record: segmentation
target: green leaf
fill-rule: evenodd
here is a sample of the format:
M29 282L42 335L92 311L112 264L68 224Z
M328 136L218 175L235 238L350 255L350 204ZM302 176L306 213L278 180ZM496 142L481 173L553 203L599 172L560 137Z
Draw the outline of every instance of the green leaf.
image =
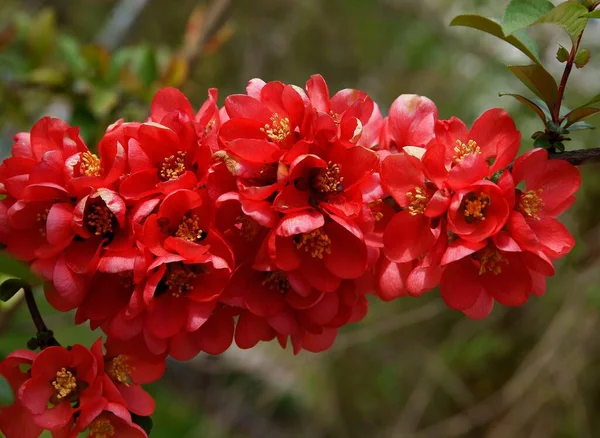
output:
M118 92L112 89L108 89L96 87L91 90L89 97L89 105L92 112L97 118L102 118L109 114L117 105L119 97Z
M541 64L537 48L533 42L526 34L522 34L507 36L504 35L501 25L492 19L479 15L460 15L455 17L450 24L452 26L462 26L480 30L496 37L510 44L518 49L537 64Z
M12 405L14 402L14 394L12 389L9 383L4 376L0 375L0 406L4 406L6 407Z
M570 132L576 131L587 130L595 130L596 128L595 126L591 125L586 122L579 122L570 126L569 129Z
M11 278L6 280L0 284L0 301L6 302L10 300L18 291L24 288L29 286L28 283L18 278Z
M61 59L65 62L71 71L72 74L76 76L81 76L87 70L87 63L81 52L81 47L76 39L65 35L60 35L58 38L57 45Z
M535 65L523 66L508 66L508 69L523 83L533 92L544 101L550 110L553 108L557 98L558 90L558 86L551 74L540 65L534 64Z
M38 84L46 86L53 86L60 85L64 83L66 79L64 73L51 67L40 67L28 73L28 80L35 84Z
M569 51L561 45L559 43L559 47L557 52L556 57L559 62L563 63L567 61L569 56Z
M500 93L499 96L501 97L506 96L510 96L514 98L518 101L526 106L535 112L546 126L547 119L543 109L541 108L535 103L522 95L509 93Z
M535 24L554 24L561 27L570 35L573 40L577 38L582 33L586 26L589 14L587 8L583 5L571 2L563 2L539 19Z
M20 278L30 284L35 284L39 283L39 281L26 265L19 261L18 261L3 251L0 251L0 271L8 276Z
M541 148L548 149L552 147L552 145L549 141L547 137L548 136L543 135L535 139L534 144L533 143L534 148Z
M587 102L581 107L593 105L599 103L600 103L600 94L595 95L590 101Z
M591 57L591 54L589 50L585 49L581 49L577 54L575 60L575 64L578 69L585 67L588 63Z
M149 416L140 416L136 414L132 413L131 414L132 422L136 424L142 428L147 434L149 436L153 427L153 422L151 417Z
M600 9L597 10L592 12L587 15L588 18L596 19L600 19Z
M135 70L138 76L147 87L150 87L153 82L158 79L158 69L157 65L156 54L152 48L148 46L142 46L140 49L138 61L137 65Z
M570 112L567 116L567 123L565 127L567 128L571 125L577 122L584 120L593 116L600 113L600 108L588 107L580 107Z
M510 35L519 30L525 29L533 24L539 19L554 8L554 6L549 0L511 0L505 11L502 28L505 35Z
M54 47L56 35L56 21L54 12L50 9L43 9L31 22L27 39L28 46L34 58L39 61L42 58L48 55Z

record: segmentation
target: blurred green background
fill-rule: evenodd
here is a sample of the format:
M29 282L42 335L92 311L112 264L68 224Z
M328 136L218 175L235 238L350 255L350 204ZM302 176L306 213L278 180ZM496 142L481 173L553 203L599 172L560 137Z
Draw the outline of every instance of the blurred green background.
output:
M389 304L373 301L366 321L343 329L334 347L326 353L293 355L270 343L245 352L234 348L219 357L202 356L188 363L170 362L165 378L149 388L157 400L153 437L243 438L354 437L592 438L600 436L600 335L600 174L598 165L582 168L584 182L574 209L562 218L579 242L571 255L557 265L557 275L548 281L548 294L517 309L496 308L487 320L475 322L444 307L436 291L418 299L405 298ZM384 112L399 93L425 94L438 104L441 119L455 115L470 123L485 109L500 106L510 111L524 135L523 149L531 148L530 134L541 128L537 117L509 98L498 98L498 92L525 91L502 64L528 62L509 46L469 29L447 27L453 15L472 12L499 17L508 1L480 0L183 0L1 0L0 5L0 149L3 158L9 153L12 136L46 114L61 117L79 125L91 148L108 124L120 117L140 120L147 116L148 103L155 90L166 85L180 86L198 109L209 87L219 87L221 103L225 95L242 92L251 77L303 84L313 72L323 73L332 92L347 87L362 88L379 103ZM600 91L600 22L589 26L582 46L592 50L592 62L583 70L574 72L566 98L572 107ZM12 304L0 312L0 357L24 345L34 330L22 306ZM558 75L562 66L553 58L559 43L568 46L568 36L553 27L539 26L533 33L550 70ZM87 342L99 335L72 325L72 316L59 314L44 306L48 322L64 343ZM596 131L575 132L568 149L600 146Z

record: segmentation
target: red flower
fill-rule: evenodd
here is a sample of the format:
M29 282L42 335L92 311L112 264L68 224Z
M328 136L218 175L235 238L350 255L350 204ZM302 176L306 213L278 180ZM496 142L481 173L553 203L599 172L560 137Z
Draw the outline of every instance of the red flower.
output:
M126 408L118 403L110 402L106 399L98 399L92 404L81 409L81 413L78 418L75 426L68 437L73 438L80 436L81 433L87 431L87 437L94 438L106 437L141 438L148 438L146 432L139 426L133 423L130 414Z
M431 249L440 235L440 216L445 213L450 203L450 197L448 191L444 189L440 190L425 178L425 173L418 167L421 163L414 158L403 153L391 155L384 159L381 170L382 182L397 203L403 210L396 214L388 224L383 235L384 251L389 260L398 263L408 262L416 259Z
M273 202L274 207L281 212L291 212L305 209L311 206L318 206L324 210L342 217L351 218L357 217L360 212L362 203L361 183L371 175L377 169L379 162L376 154L368 149L361 147L342 148L328 147L310 154L303 154L297 157L291 164L289 172L289 184L283 188ZM318 150L318 145L313 147Z
M139 126L136 137L128 141L127 152L130 174L121 181L119 191L127 199L138 200L151 195L166 194L178 189L192 189L205 177L211 150L208 145L201 145L197 133L193 110L186 97L176 89L168 88L158 92L152 101L151 121Z
M86 348L80 345L74 345L70 350L62 347L49 347L43 350L32 363L31 372L31 378L21 385L18 396L19 400L31 413L36 424L51 431L67 427L73 419L73 415L90 401L100 396L101 384L97 379L99 370L97 361L93 354Z
M118 390L119 396L111 396L116 400L122 398L124 404L130 412L143 416L149 416L154 412L155 403L151 396L142 388L140 384L152 383L161 377L165 369L165 355L153 355L145 349L143 343L125 342L109 339L106 344L106 354L102 357L100 348L96 353L99 363L102 362L105 374L104 389L105 394L109 394L114 389Z
M269 202L245 199L235 192L229 192L219 197L216 202L215 225L220 231L234 252L236 263L240 264L245 261L254 259L261 244L267 236L269 229L277 225L278 217Z
M568 253L574 246L574 239L565 227L559 222L555 218L571 206L575 199L574 194L580 186L580 177L577 168L565 161L559 160L548 160L548 152L543 149L535 149L519 157L513 166L512 173L516 184L525 181L525 187L524 191L517 190L515 209L511 214L509 222L509 228L512 234L521 246L535 250L540 249L553 258L559 257Z
M437 121L435 129L435 138L427 147L427 158L423 157L424 162L432 159L431 172L431 179L441 186L441 182L446 178L450 179L449 183L451 187L456 189L505 169L514 159L518 151L521 137L511 117L504 111L500 109L493 109L487 111L476 120L470 131L462 121L454 117L447 121Z
M280 270L264 271L254 269L247 263L237 269L224 293L225 301L234 303L248 310L240 314L235 337L237 345L241 348L251 348L260 341L268 341L277 336L284 345L289 336L296 354L301 349L312 351L321 351L330 347L334 340L338 328L350 321L362 318L367 305L363 295L357 294L351 282L343 282L336 291L329 293L320 292L311 285L309 279L293 272L284 272Z
M348 148L358 144L364 127L370 122L376 124L380 123L377 116L373 117L375 110L375 105L372 99L365 93L359 90L351 89L341 90L330 98L328 87L322 75L312 75L310 79L306 84L306 91L310 102L316 113L313 125L313 136L319 143L338 142ZM370 127L366 130L370 132L374 127Z
M158 213L150 215L146 220L143 227L143 244L154 254L159 257L169 254L177 254L190 263L202 263L211 262L218 269L225 268L230 270L233 263L233 256L229 247L213 226L212 219L213 213L205 192L186 190L179 190L169 194L159 206Z
M19 399L15 399L12 405L7 407L3 406L0 409L0 430L6 438L35 438L39 437L43 429L34 422L30 411L24 407L23 403ZM29 379L28 371L36 357L36 353L26 350L18 350L10 354L0 362L0 376L3 376L9 383L14 394L18 394L20 386Z
M72 176L66 163L72 157L78 157L84 154L91 154L79 136L79 129L71 127L61 120L45 117L36 123L32 128L30 136L23 134L15 137L16 142L13 148L13 156L5 160L0 168L0 180L8 194L18 199L38 200L45 199L65 199L69 197L70 184Z
M554 270L551 261L540 252L534 253L522 250L507 233L501 233L491 241L481 241L473 243L459 239L451 244L444 255L441 264L445 266L440 287L442 297L449 307L462 311L468 316L475 319L482 318L490 314L494 300L505 306L519 306L525 303L531 294L542 295L545 291L544 277L554 275Z
M429 99L425 97L416 95L405 94L398 97L392 104L389 111L389 116L384 120L379 141L379 150L389 150L393 152L400 152L403 146L426 146L434 137L434 128L438 119L437 108L435 104Z
M490 181L482 180L457 191L453 196L448 211L448 229L468 242L479 242L497 234L506 224L510 211L509 205L501 188Z
M336 290L343 279L355 279L360 277L365 271L367 267L367 250L361 230L355 225L335 215L325 216L315 210L311 209L286 215L269 235L267 248L271 263L287 273L295 271L297 275L304 276L310 285L321 292L332 292ZM269 269L264 264L261 269Z

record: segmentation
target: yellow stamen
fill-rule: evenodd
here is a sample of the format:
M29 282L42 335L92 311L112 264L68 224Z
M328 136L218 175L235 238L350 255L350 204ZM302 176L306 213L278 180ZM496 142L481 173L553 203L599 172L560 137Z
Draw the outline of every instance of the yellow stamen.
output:
M518 204L518 208L522 213L526 214L533 219L540 220L540 215L539 217L538 212L544 208L545 204L540 195L544 191L541 188L536 190L530 190L522 194L519 200Z
M175 180L186 172L186 168L185 161L186 153L180 150L176 155L172 155L164 159L159 174L162 181Z
M37 216L37 222L43 223L43 225L38 228L38 230L41 236L45 237L46 233L45 224L47 220L49 212L49 210L47 207L42 213L38 213Z
M345 178L340 176L340 169L338 165L330 161L325 168L321 169L312 182L313 189L322 193L339 193L343 191L342 183Z
M508 260L502 256L498 250L493 249L489 248L486 248L478 254L479 260L480 262L479 275L482 275L486 273L491 273L497 275L502 272L502 268L499 264L508 264Z
M470 154L481 154L481 149L474 140L469 140L467 144L462 143L460 140L456 140L456 145L454 148L455 153L454 157L454 161L457 163L461 162L464 157Z
M67 370L63 367L61 370L56 373L56 379L52 382L52 386L56 389L56 399L60 400L69 396L72 392L76 391L77 387L76 379L71 372Z
M464 215L466 218L479 219L485 222L485 209L491 204L491 199L485 193L481 193L477 196L470 194L468 195L463 202L464 208Z
M211 133L216 123L217 122L213 119L207 123L207 124L204 129L204 134L207 135Z
M242 237L247 241L252 241L257 235L260 229L260 225L250 217L245 215L242 215L236 218L235 226L239 231Z
M111 380L119 382L129 387L130 380L130 376L136 369L128 364L129 356L120 354L109 361L106 365L106 373L111 379Z
M276 271L274 272L267 272L265 278L262 282L262 285L267 286L271 290L279 292L283 294L287 293L291 287L290 283L289 283L285 274L280 271Z
M299 241L296 242L297 249L304 247L305 251L310 253L313 258L323 259L323 253L331 254L331 248L330 250L331 241L327 234L321 229L316 229L316 230L303 234L299 236Z
M340 115L332 110L329 113L329 114L332 118L335 124L338 125L341 123L340 116Z
M200 218L195 215L186 215L182 217L182 218L175 236L183 239L190 242L195 242L203 240L208 234L200 228Z
M378 199L369 203L368 202L368 206L374 216L375 221L378 222L383 218L384 214L382 211L381 206L383 204L383 200L382 199Z
M179 297L185 293L193 289L193 284L191 283L196 276L196 274L182 270L171 271L168 278L165 283L168 287L174 297Z
M421 187L415 187L415 189L406 193L407 198L410 200L410 204L408 207L409 213L414 216L421 214L423 214L427 206L429 199L427 193L425 189Z
M288 118L280 118L276 112L270 119L272 124L265 124L264 127L260 128L260 131L265 133L269 139L275 142L282 142L291 134L290 122Z
M115 430L108 419L95 419L91 424L89 428L89 433L88 437L95 438L106 438L111 437L115 435Z
M87 215L87 225L91 232L98 236L106 236L113 233L113 220L115 217L111 210L105 205L95 204L90 207L90 210Z
M100 177L102 172L100 159L94 154L88 151L87 151L80 154L80 169L82 174L89 177Z

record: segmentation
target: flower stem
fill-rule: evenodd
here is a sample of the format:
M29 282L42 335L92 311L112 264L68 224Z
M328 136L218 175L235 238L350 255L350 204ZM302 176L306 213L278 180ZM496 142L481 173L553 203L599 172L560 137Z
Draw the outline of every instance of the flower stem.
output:
M583 34L583 30L579 35L577 41L573 46L570 53L566 63L565 69L558 89L557 97L553 113L553 122L558 125L563 121L560 115L560 111L567 83L573 67L577 53L579 49Z
M40 344L40 348L42 349L48 346L61 346L54 337L53 332L49 330L44 321L38 307L32 290L30 286L27 286L23 288L24 290L24 294L28 309L37 331L37 337Z

